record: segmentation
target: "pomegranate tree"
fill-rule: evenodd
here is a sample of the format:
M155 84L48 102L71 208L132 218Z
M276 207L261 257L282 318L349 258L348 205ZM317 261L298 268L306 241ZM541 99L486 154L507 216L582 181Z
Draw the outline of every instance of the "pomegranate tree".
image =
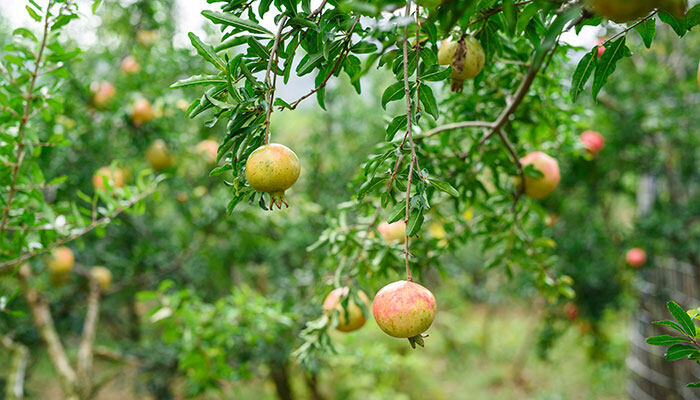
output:
M405 243L406 235L406 225L405 221L401 220L390 224L386 221L379 224L377 230L387 242L392 243L392 242Z
M527 155L520 160L523 168L531 165L544 175L540 177L525 176L525 182L524 193L531 198L540 200L549 196L559 184L560 180L560 172L558 164L556 160L543 152L534 152ZM516 178L516 185L521 186L520 178Z
M260 147L251 153L246 163L245 174L246 180L256 191L270 194L272 203L270 209L276 206L281 209L283 204L288 207L288 203L285 201L284 194L297 180L300 174L301 168L300 162L297 156L292 150L285 146L280 144L268 144Z
M434 295L426 288L414 282L401 280L387 285L376 294L372 304L374 318L381 329L390 336L400 338L408 338L411 345L414 349L416 344L423 346L423 334L431 325L434 319L436 311L436 303Z
M588 130L581 134L580 139L587 153L594 157L603 149L605 142L603 136L599 133L595 131Z
M350 297L347 303L347 308L344 308L342 303L349 294L349 287L343 287L337 288L330 292L325 299L323 304L323 308L325 312L330 314L337 311L338 319L338 323L336 329L342 332L350 332L359 329L365 324L366 320L365 315L361 306L355 303L354 299ZM366 294L362 291L358 291L357 296L362 302L366 310L369 310L370 302Z
M147 160L149 164L154 170L158 171L166 169L171 167L174 163L173 157L170 153L166 144L162 139L158 139L152 143L147 150L146 155Z
M477 76L483 69L485 62L485 54L481 44L477 39L467 35L456 41L449 37L442 41L438 53L438 63L441 65L451 65L453 70L451 77L451 87L453 92L462 92L465 79L471 79Z
M646 262L647 258L646 254L644 250L640 248L631 248L626 254L626 261L629 266L636 268L643 266Z

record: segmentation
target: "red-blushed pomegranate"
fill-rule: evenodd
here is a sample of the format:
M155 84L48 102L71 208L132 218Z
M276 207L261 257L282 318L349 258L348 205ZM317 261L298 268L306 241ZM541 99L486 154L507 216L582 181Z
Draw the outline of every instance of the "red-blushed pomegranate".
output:
M451 76L451 89L455 92L462 92L465 79L471 79L475 77L482 71L485 64L485 54L481 43L476 39L471 36L467 36L455 42L450 36L442 41L441 45L438 52L438 63L441 65L451 65L453 70Z
M112 281L112 274L110 270L103 266L95 266L90 269L90 274L92 278L96 280L101 290L104 291L108 290L111 285Z
M131 119L133 124L138 127L153 120L155 118L155 114L152 106L149 100L143 98L139 98L132 103Z
M66 274L70 272L73 268L75 263L75 258L73 253L71 249L62 245L61 247L57 247L51 251L51 255L47 262L49 269L52 274Z
M170 153L166 144L162 139L158 139L152 143L147 150L146 154L146 158L149 164L154 170L158 171L166 169L171 167L174 163L174 158Z
M578 318L579 312L578 306L574 303L568 302L570 303L565 304L563 311L567 319L571 321L575 321Z
M593 157L597 156L599 152L603 149L605 142L603 137L599 132L589 130L584 132L580 135L580 139L587 153Z
M248 182L256 191L270 194L272 203L270 210L275 205L281 209L283 204L288 207L288 203L285 201L284 194L297 180L300 174L301 168L300 162L297 156L292 150L285 146L280 144L268 144L260 147L251 153L246 163L245 177Z
M525 177L525 184L524 193L531 198L540 200L549 196L559 184L561 178L558 163L555 159L542 152L534 152L527 155L520 160L523 168L531 164L537 170L542 172L543 176L537 178L527 175ZM521 185L519 176L516 180L517 187Z
M207 139L202 141L196 145L195 151L202 156L208 164L213 164L216 162L218 150L218 144L216 141Z
M361 306L355 303L354 299L350 297L347 304L347 309L343 308L343 301L349 294L349 287L343 287L337 288L330 292L325 299L323 304L323 308L326 313L331 314L337 311L338 319L338 323L336 329L342 332L349 332L354 331L362 327L366 321L365 315ZM369 311L370 307L370 301L366 294L361 290L357 292L357 296L364 304L365 310Z
M386 241L390 243L397 242L401 244L405 243L406 225L405 221L401 220L390 224L386 221L379 224L377 230L382 236Z
M608 38L603 37L605 38L600 38L598 41L597 47L598 51L598 58L602 57L602 56L606 49L603 45L608 39Z
M128 55L122 60L120 68L121 68L122 72L126 73L127 74L131 74L136 73L140 71L140 66L134 57L130 55Z
M104 182L105 180L114 188L120 188L124 186L125 182L125 175L122 169L118 168L113 168L107 166L99 168L93 176L93 185L96 190L104 190L105 188Z
M408 338L413 348L416 344L423 345L422 334L432 325L436 312L436 303L434 295L426 288L414 282L401 280L387 285L376 294L372 305L374 318L381 329L390 336L400 338Z
M626 254L626 261L629 266L636 268L643 266L646 262L647 258L646 254L644 250L640 248L631 248Z
M90 86L93 93L93 103L98 107L102 107L106 106L109 102L116 94L116 90L114 86L109 82L103 81L104 82L94 83Z

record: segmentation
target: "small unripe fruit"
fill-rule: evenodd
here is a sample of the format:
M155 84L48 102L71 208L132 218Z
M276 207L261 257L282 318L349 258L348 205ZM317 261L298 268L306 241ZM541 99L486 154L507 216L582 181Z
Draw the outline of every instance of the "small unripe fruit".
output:
M113 98L116 93L115 87L109 82L104 81L97 83L92 83L93 99L94 104L98 107L104 107Z
M123 187L125 182L125 178L123 170L119 168L113 168L107 166L99 168L93 176L93 185L96 190L105 190L104 179L114 188L119 188Z
M260 147L251 153L246 163L245 177L248 182L256 191L270 194L272 203L270 210L276 205L280 210L283 204L288 205L284 198L285 191L291 187L297 180L300 174L301 168L300 162L297 156L292 150L285 146L280 144L268 144Z
M131 74L136 73L140 71L140 66L136 60L133 56L129 55L124 58L121 63L121 71L127 74Z
M438 52L438 63L441 65L451 65L453 70L451 77L452 91L457 92L462 92L465 79L471 79L477 76L483 69L485 62L485 54L481 43L476 39L471 36L466 36L458 41L454 41L449 37L442 41L441 45Z
M47 263L50 271L53 274L63 275L69 273L73 269L75 262L74 254L70 248L63 246L56 248L52 250L50 257Z
M173 156L169 152L168 147L162 139L158 139L152 143L147 150L146 155L147 160L149 164L153 169L157 171L169 168L174 164Z
M110 270L105 267L101 266L96 266L90 269L90 273L91 277L97 281L101 290L104 291L108 290L111 285L112 279L112 274Z
M218 150L218 143L213 140L204 140L197 144L196 148L196 152L202 155L202 156L208 164L213 164L216 162Z
M348 299L347 308L347 313L343 307L342 303L349 293L349 287L337 288L330 292L324 301L323 306L325 312L329 313L338 312L338 324L335 329L344 332L350 332L360 328L365 324L366 319L361 306L355 303L353 298ZM358 291L357 295L364 305L367 311L370 307L370 301L366 294L362 291Z
M156 43L159 38L159 33L154 30L139 30L136 35L136 39L139 44L146 47L151 46Z
M588 0L589 5L596 14L616 22L625 22L638 19L647 15L657 6L658 0Z
M600 133L593 131L589 130L582 133L580 139L587 153L593 157L597 156L599 152L603 149L605 142L603 137Z
M386 285L376 295L373 301L373 315L380 328L388 335L399 338L410 338L412 346L415 340L422 344L421 335L432 325L436 312L436 304L434 296L428 289L414 282L402 280Z
M626 254L626 261L629 266L636 268L643 266L646 262L647 258L646 254L644 250L640 248L631 248Z
M567 303L564 307L564 313L567 319L571 321L575 321L578 317L579 313L579 310L577 305L573 303Z
M155 117L155 113L151 104L147 99L143 98L138 98L132 105L131 119L134 125L138 127L145 123L152 121Z
M401 244L405 243L406 236L406 224L404 220L400 220L390 224L385 221L378 225L377 230L387 242L391 243L393 242L397 242Z
M561 178L558 164L555 159L542 152L534 152L523 157L520 161L523 168L531 165L538 170L544 175L538 178L525 175L525 194L534 199L543 199L549 196L559 184ZM520 178L516 178L516 185L521 185Z

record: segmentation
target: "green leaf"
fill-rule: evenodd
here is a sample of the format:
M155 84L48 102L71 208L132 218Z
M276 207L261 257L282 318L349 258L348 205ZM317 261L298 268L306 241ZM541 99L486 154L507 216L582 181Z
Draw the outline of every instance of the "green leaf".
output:
M406 235L410 237L416 235L420 229L424 221L423 210L419 208L412 210L410 215L408 224L406 228Z
M42 18L34 9L29 6L25 6L25 7L31 18L38 22L40 22Z
M438 65L432 65L424 71L420 78L423 81L442 81L448 78L452 71L450 67L442 67Z
M570 94L573 103L576 101L579 95L583 90L585 85L589 79L596 67L598 52L597 47L595 47L581 59L573 75Z
M696 328L692 320L688 314L676 303L672 301L668 301L667 306L669 311L683 329L686 334L692 337L696 337Z
M515 32L517 23L517 10L514 3L514 0L503 0L503 14L506 21L507 26L507 30L509 34L513 34Z
M664 321L656 321L652 322L652 324L657 325L663 325L671 328L681 333L685 333L682 327L675 322L667 320L662 320Z
M318 53L310 55L307 54L300 62L298 66L296 71L298 76L302 76L311 72L324 58L322 53Z
M683 37L687 32L687 25L685 19L679 19L670 14L666 12L658 12L659 19L670 26L679 37Z
M696 383L691 383L686 385L686 387L691 388L700 388L700 382Z
M656 33L656 22L655 18L651 18L636 26L635 29L641 37L646 47L650 48Z
M401 99L404 95L404 82L400 81L389 86L384 92L382 96L381 103L383 108L386 109L386 106L389 102L394 101Z
M358 42L350 48L350 52L357 54L364 54L373 53L377 51L377 47L374 43L364 42Z
M623 58L631 56L631 53L629 49L626 45L626 37L624 36L615 41L609 42L606 46L606 50L601 57L595 71L592 92L593 98L596 99L598 94L607 81L608 77L615 71L617 62Z
M224 62L215 52L212 46L205 43L194 33L190 32L188 35L190 39L192 44L197 50L200 55L206 60L222 71L226 71L226 67Z
M259 34L273 35L272 33L263 27L249 20L239 18L231 14L207 10L202 11L202 15L216 24L221 24L231 26L246 31Z
M92 6L92 13L95 14L98 8L102 2L102 0L95 0Z
M397 132L402 129L406 128L407 124L407 117L406 114L395 117L387 127L385 141L391 141Z
M302 17L297 16L289 19L289 24L293 26L304 27L311 29L317 32L320 32L320 29L318 25L312 21Z
M214 75L196 75L176 82L171 85L170 84L170 88L183 88L197 86L201 85L220 84L225 84L227 80L222 77Z
M434 96L431 88L427 85L421 85L419 92L419 97L421 104L423 104L425 111L437 120L439 116L439 112L436 100Z
M459 197L459 192L452 185L445 181L440 180L431 178L429 178L428 181L433 187L454 197L457 198Z
M646 343L657 346L669 346L684 342L688 342L689 339L682 337L676 337L668 335L659 335L661 336L650 337L646 339Z
M671 361L678 360L690 356L690 355L698 352L698 349L689 345L677 344L670 347L667 351L665 355L666 360Z
M376 188L380 187L385 184L389 177L375 177L370 180L363 183L360 187L357 194L357 199L362 200L368 193Z
M387 220L388 223L392 223L404 218L405 216L405 202L398 202L392 209L389 214L389 216Z
M247 41L250 50L257 56L265 60L269 58L270 54L268 49L261 43L253 37L249 37Z

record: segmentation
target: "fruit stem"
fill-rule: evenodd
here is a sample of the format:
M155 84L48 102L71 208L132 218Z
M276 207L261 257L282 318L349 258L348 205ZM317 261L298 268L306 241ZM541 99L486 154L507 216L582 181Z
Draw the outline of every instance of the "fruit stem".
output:
M270 124L271 114L273 110L273 105L275 97L275 93L278 67L279 53L279 46L282 36L282 32L288 20L288 16L284 16L280 22L277 33L275 37L273 46L270 52L270 58L269 58L266 72L265 81L267 83L269 92L268 95L268 108L266 114L264 144L269 144L270 136ZM270 72L273 71L273 80L270 79ZM275 68L272 71L272 65L274 59Z

